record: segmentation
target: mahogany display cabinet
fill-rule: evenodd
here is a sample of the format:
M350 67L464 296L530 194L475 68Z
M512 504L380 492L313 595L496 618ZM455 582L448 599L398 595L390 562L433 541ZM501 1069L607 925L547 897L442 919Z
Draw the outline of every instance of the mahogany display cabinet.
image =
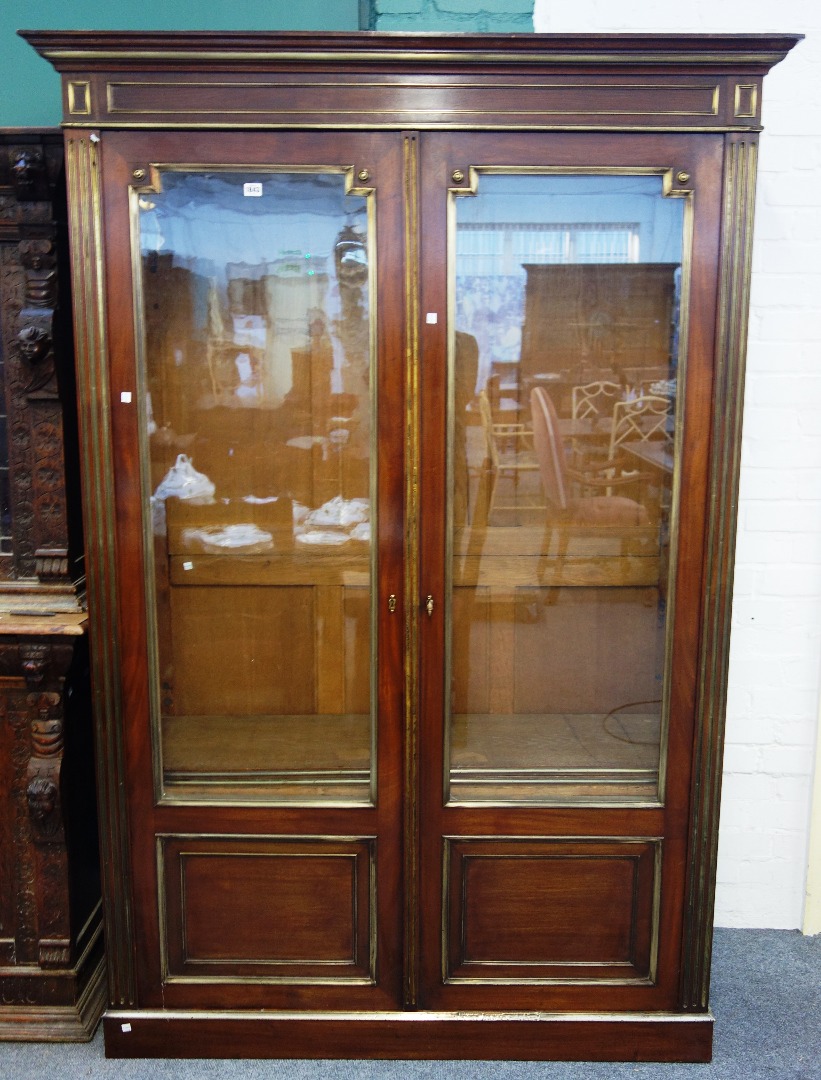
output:
M23 34L62 73L74 283L110 996L104 1031L109 1055L709 1060L712 1030L708 991L751 236L762 77L799 39L794 36L482 36L42 32Z

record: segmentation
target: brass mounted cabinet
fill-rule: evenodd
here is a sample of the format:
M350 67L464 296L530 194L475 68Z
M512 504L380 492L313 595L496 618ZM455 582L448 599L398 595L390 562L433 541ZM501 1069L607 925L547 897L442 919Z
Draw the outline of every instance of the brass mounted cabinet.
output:
M707 998L750 244L761 78L799 39L786 36L464 36L26 32L25 37L62 72L74 268L110 987L105 1044L110 1055L201 1055L709 1059L712 1027Z

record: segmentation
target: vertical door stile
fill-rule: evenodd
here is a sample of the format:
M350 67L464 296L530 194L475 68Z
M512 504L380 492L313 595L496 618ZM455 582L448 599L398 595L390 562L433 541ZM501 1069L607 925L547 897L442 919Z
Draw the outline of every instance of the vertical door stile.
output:
M419 391L419 145L417 133L403 133L403 180L405 240L404 287L405 299L406 369L406 410L405 423L406 491L405 609L406 615L404 788L404 872L405 876L404 1001L406 1007L415 1007L418 993L419 883L418 717L419 713L419 607L416 601L419 589L419 529L420 483Z

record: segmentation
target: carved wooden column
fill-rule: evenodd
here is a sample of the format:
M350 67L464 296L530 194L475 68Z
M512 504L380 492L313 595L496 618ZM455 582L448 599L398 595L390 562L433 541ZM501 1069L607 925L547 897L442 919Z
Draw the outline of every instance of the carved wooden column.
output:
M0 131L0 352L2 383L0 434L0 1008L0 1039L88 1039L97 1025L105 994L84 599L75 445L71 324L66 277L61 138L59 132Z

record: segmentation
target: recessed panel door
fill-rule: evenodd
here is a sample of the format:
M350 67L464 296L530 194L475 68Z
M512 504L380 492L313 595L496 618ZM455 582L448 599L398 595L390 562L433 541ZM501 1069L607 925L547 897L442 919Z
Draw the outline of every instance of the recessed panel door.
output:
M421 470L420 666L423 974L420 995L428 1007L670 1007L676 1000L682 893L673 868L683 865L692 730L699 566L687 545L701 530L705 487L704 430L688 422L687 395L709 383L704 349L690 346L710 338L711 311L695 326L690 316L692 293L708 294L713 279L698 255L717 214L716 192L687 138L466 135L458 140L429 136L422 145Z
M129 348L114 351L113 384L124 389L115 411L121 551L146 584L127 601L145 628L146 651L129 635L124 661L144 680L143 710L130 718L129 751L143 766L132 773L135 874L153 902L137 905L145 1002L282 1007L287 1004L395 1006L400 978L400 915L387 904L397 891L399 868L401 680L379 680L378 664L396 664L401 631L402 505L402 223L396 138L286 135L258 138L175 136L107 136L112 333Z

